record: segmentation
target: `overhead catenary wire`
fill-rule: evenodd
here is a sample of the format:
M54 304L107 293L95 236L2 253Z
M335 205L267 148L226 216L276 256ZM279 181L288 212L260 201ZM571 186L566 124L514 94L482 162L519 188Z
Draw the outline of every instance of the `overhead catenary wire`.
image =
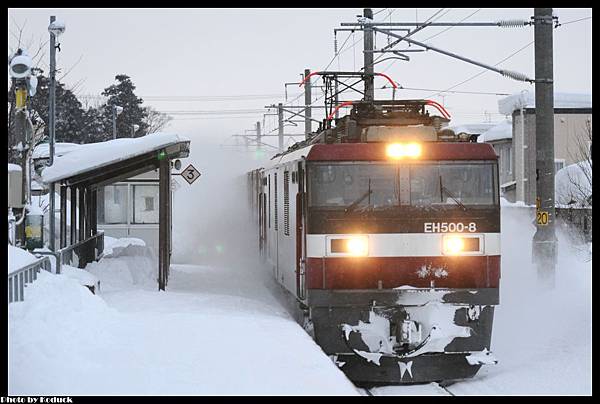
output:
M450 26L435 34L421 41L425 42L438 36L442 34L455 27L456 26ZM462 23L476 14L481 11L481 9L477 9L477 10L460 20L459 19L458 23Z
M564 23L560 23L559 26L562 26L586 20L593 18L590 16L588 17L586 17L574 20L569 21Z
M490 70L484 69L483 70L467 79L444 90L443 91L428 95L425 97L427 98L436 96L442 93L460 86L476 78L489 71ZM535 42L533 40L527 44L495 64L493 66L497 66L506 61L530 46Z

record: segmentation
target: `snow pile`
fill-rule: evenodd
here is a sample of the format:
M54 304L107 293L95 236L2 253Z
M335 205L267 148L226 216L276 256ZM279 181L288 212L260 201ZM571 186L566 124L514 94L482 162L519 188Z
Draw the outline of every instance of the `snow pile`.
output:
M37 261L38 259L37 257L25 250L8 244L8 272L9 274L13 272Z
M104 354L101 346L109 346L118 342L106 328L114 311L99 297L94 295L76 280L64 275L55 275L41 270L36 281L25 288L25 301L9 304L9 389L11 395L34 394L49 394L66 391L72 374L88 375L93 368L93 361Z
M97 277L85 270L74 267L67 265L61 265L61 274L78 281L80 285L85 286L94 287L96 292L99 290L99 281Z
M21 166L14 164L8 163L8 172L21 172L22 170Z
M123 138L102 142L80 145L67 153L56 157L53 165L42 170L42 178L45 183L49 183L55 181L114 163L160 149L177 143L189 141L187 138L176 134L160 133L155 133L137 138Z
M139 246L143 247L146 245L144 241L140 239L136 238L115 238L104 235L104 244L103 257L110 257L117 256L121 255L122 251L129 246ZM127 250L132 252L132 249Z
M109 250L110 254L104 255L100 261L90 263L86 266L85 270L100 280L103 292L120 289L124 286L129 286L137 285L141 287L156 289L158 273L158 264L152 250L144 245L143 241L136 239L125 239L126 241L118 241L112 244L114 249Z
M591 206L591 200L587 200L592 194L592 166L589 161L585 160L565 167L559 170L555 176L555 199L557 204L565 206L572 206L574 202L576 207Z
M506 139L512 139L512 121L506 120L494 126L485 132L478 138L478 142L488 142Z
M512 115L513 111L523 108L535 108L535 91L524 90L519 93L513 94L498 101L499 111L501 114L508 115ZM554 108L592 108L592 99L591 94L577 93L572 93L554 92Z

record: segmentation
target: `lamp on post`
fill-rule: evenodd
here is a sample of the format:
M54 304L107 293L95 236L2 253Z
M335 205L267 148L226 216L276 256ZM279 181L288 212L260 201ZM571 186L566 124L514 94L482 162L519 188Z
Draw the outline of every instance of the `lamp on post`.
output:
M116 139L117 137L116 117L123 112L123 107L117 105L113 105L112 112L113 133L113 139Z

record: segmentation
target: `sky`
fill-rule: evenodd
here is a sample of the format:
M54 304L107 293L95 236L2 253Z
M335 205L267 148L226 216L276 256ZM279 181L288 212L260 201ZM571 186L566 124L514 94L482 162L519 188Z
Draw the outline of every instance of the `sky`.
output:
M334 30L343 22L355 22L362 9L305 8L301 9L9 9L9 52L16 47L19 27L23 27L21 41L32 54L49 38L47 28L51 14L66 24L66 31L59 39L61 50L57 55L58 78L67 73L62 81L75 90L81 101L96 102L103 89L114 83L115 74L128 74L137 87L136 93L144 99L144 104L165 112L176 112L166 131L233 146L238 139L231 135L250 134L257 121L264 122L263 133L277 134L277 115L263 116L266 105L286 103L285 89L290 105L302 105L304 99L298 86L284 84L298 82L304 69L323 70L330 64L328 70L359 70L363 65L361 32L352 33L341 31L337 33L339 55L334 59ZM444 104L452 117L452 124L501 121L506 118L498 112L498 98L527 89L534 91L534 85L517 81L432 51L408 53L410 61L394 59L376 64L375 71L386 73L402 86L420 90L400 90L395 97L401 99L430 98ZM414 39L490 65L516 71L534 78L533 26L521 28L477 27L428 27L413 35ZM554 30L554 87L557 92L591 93L591 9L553 9L564 25ZM437 22L484 22L515 19L530 19L534 9L374 8L375 21L410 22L432 19ZM286 139L286 143L303 138L303 122L296 127L289 123L284 131L301 136ZM48 72L49 54L46 44L38 66ZM376 98L391 98L391 89L376 90ZM389 43L386 36L377 34L376 49ZM494 93L490 94L437 93L450 88L454 91ZM386 83L377 77L374 85L379 88ZM313 101L321 96L320 90L314 89ZM278 138L270 137L267 142L276 146ZM322 119L321 112L313 112L313 118ZM313 80L313 86L322 84L320 80ZM357 93L347 98L358 99ZM320 98L315 104L323 105Z

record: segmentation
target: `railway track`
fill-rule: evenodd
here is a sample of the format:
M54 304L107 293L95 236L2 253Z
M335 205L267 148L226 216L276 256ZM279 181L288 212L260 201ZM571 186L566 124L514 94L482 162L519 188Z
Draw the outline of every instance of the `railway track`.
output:
M456 396L453 392L448 389L448 387L444 386L439 383L431 383L422 385L425 390L429 386L435 386L435 388L441 391L446 395L451 396ZM374 387L366 387L358 387L368 396L373 396L375 395L373 391ZM400 389L407 386L376 386L379 387L387 387L398 388L398 393L402 393ZM420 385L411 385L414 388Z

